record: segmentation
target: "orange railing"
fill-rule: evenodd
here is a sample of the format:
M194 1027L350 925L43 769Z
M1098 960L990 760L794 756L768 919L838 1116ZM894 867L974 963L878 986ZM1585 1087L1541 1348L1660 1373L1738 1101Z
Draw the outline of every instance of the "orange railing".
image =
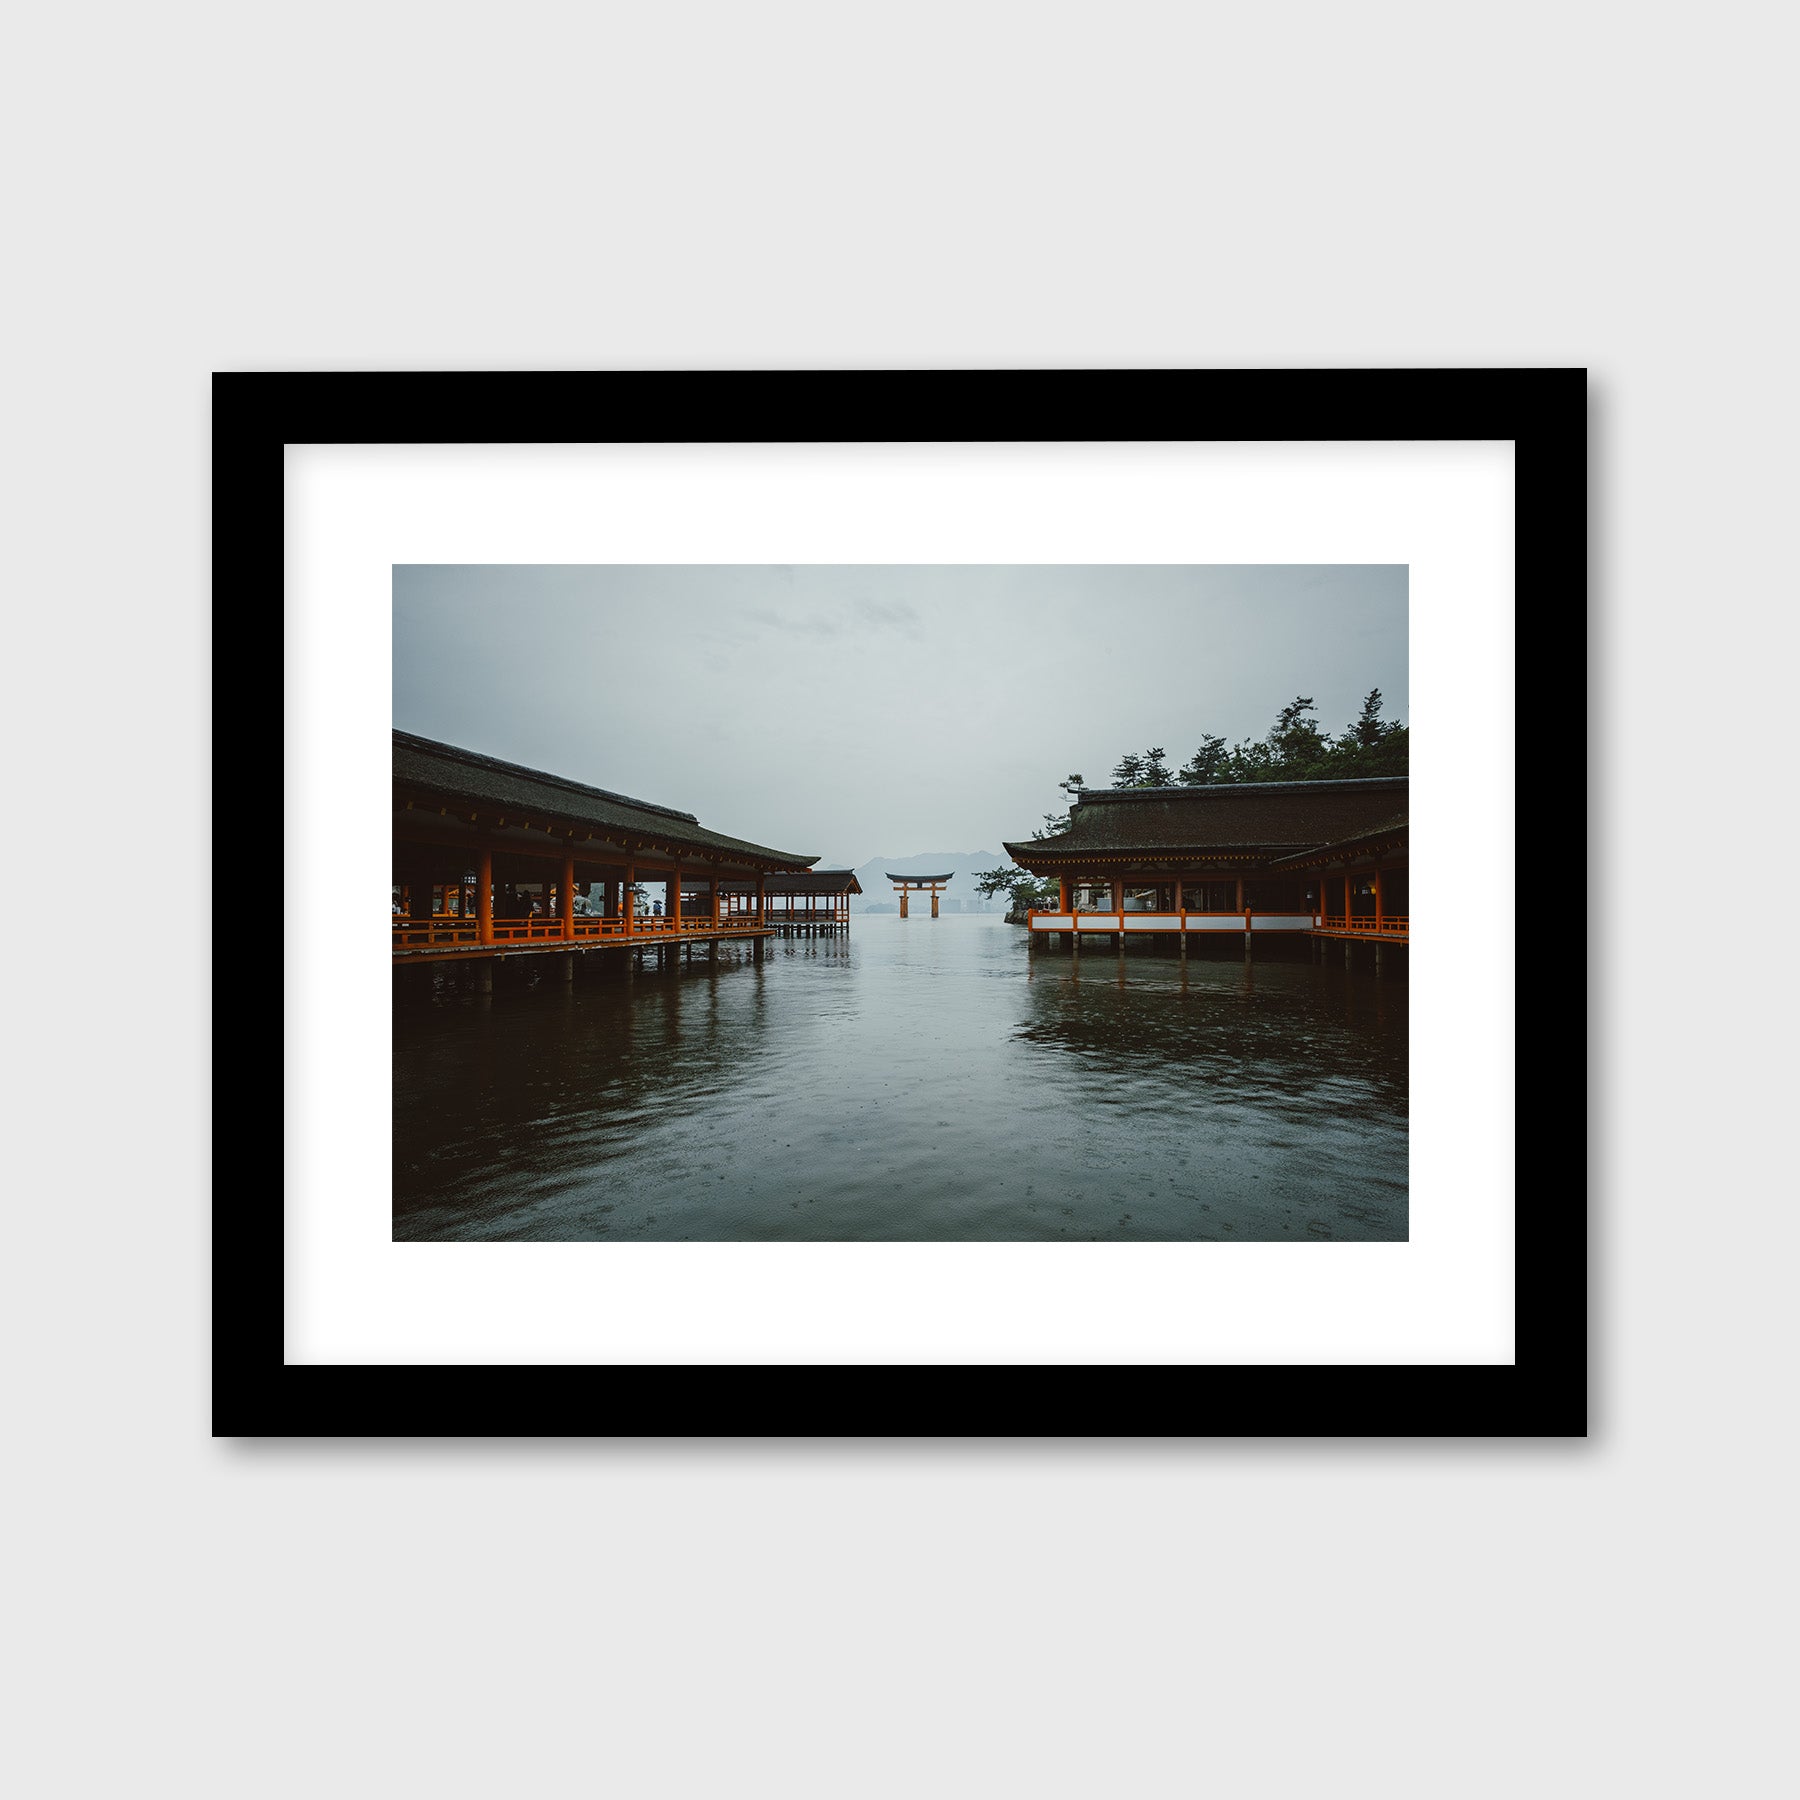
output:
M478 923L473 916L440 915L427 919L416 919L400 916L392 917L393 936L392 940L394 949L435 944L479 942Z
M1327 932L1403 937L1408 936L1408 915L1384 915L1378 921L1373 915L1353 916L1328 914L1317 915L1315 929Z
M716 924L710 913L675 917L636 913L628 920L624 915L575 915L572 921L572 941L649 941L687 934L758 930L764 921L754 913L721 914ZM482 941L476 916L451 914L422 919L394 916L391 921L393 949L455 944L476 944ZM566 941L561 917L534 916L526 918L494 918L489 942L501 945Z
M492 942L516 942L543 941L563 937L560 918L537 916L520 918L497 918L492 921Z
M1323 915L1313 912L1313 930L1407 939L1409 922L1407 915L1384 915L1379 921L1372 916ZM1125 931L1128 918L1145 916L1133 909L1095 911L1048 908L1030 910L1027 915L1028 928L1041 918L1072 918L1076 922L1066 929L1088 932ZM1189 929L1189 921L1230 919L1250 926L1256 910L1291 915L1295 909L1263 908L1242 912L1235 910L1208 912L1149 909L1159 911L1160 916L1179 921L1167 929Z
M1079 930L1125 930L1125 920L1150 914L1182 921L1213 919L1229 919L1243 923L1249 915L1244 911L1232 908L1223 911L1179 910L1174 908L1078 909L1045 908L1028 911L1028 921L1043 917L1073 918L1080 922Z

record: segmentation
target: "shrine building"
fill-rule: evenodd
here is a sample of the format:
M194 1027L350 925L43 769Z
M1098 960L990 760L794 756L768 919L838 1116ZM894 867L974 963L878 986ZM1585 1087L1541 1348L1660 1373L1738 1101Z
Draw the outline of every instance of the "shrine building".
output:
M849 932L851 896L863 893L855 871L848 869L815 870L767 876L762 917L771 929L792 935L840 935ZM748 911L755 906L756 890L752 884L727 882L724 886L726 917L735 917L738 910Z
M1379 971L1382 949L1408 944L1408 778L1390 778L1101 790L1078 793L1064 834L1003 846L1017 865L1059 883L1058 905L1027 915L1032 948L1054 943L1078 952L1083 938L1099 933L1120 950L1129 936L1173 946L1186 955L1191 934L1241 935L1246 957L1259 937L1310 943L1318 956L1333 942L1343 942L1347 964L1354 945L1370 945Z
M759 954L772 929L765 917L767 886L805 879L817 857L752 843L701 826L693 814L395 730L393 736L392 958L396 966L469 960L478 965L477 986L489 985L485 972L500 956L561 956L553 971L571 977L576 953L616 952L634 964L645 949L654 950L665 963L697 946L747 939Z

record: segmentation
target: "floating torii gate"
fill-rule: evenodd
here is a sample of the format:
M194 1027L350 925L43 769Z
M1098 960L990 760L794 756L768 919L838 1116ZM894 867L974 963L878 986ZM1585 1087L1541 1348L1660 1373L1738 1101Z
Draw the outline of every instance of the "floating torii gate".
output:
M939 918L939 892L952 878L953 872L940 875L898 875L888 871L887 877L894 885L899 901L899 914L902 919L908 918L908 891L929 889L931 896L931 915L933 919Z

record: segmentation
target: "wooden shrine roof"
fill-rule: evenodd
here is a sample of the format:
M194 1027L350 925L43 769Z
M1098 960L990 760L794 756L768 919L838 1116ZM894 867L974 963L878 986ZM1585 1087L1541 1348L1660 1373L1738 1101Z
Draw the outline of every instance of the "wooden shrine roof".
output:
M1393 849L1405 849L1408 843L1408 815L1402 812L1352 837L1294 853L1271 862L1270 868L1294 869L1341 860L1347 861Z
M817 856L790 852L732 837L701 826L693 814L397 730L393 732L393 784L396 803L450 801L461 807L509 817L513 815L590 830L622 844L663 847L799 870L817 861Z
M1229 853L1267 862L1371 833L1405 812L1408 783L1405 776L1373 779L1100 790L1079 794L1066 833L1044 839L1003 845L1023 867L1077 865L1087 857L1115 862L1138 854L1162 862L1185 853L1213 857Z
M915 885L934 883L947 883L952 880L954 871L944 874L910 875L889 873L885 876L890 882Z
M838 894L859 894L863 892L855 872L849 869L815 870L796 873L778 873L766 878L764 885L767 893L803 895ZM727 881L721 884L724 892L754 893L755 882Z

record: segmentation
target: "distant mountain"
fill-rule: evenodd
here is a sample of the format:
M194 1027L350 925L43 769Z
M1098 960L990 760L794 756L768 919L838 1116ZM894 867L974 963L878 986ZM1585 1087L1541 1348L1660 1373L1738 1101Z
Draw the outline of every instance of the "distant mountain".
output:
M897 911L896 895L887 873L920 875L951 872L952 880L942 891L943 901L958 900L958 912L992 911L999 914L1005 910L1004 897L983 898L975 892L974 881L984 871L998 866L1012 867L1011 859L1001 851L942 852L872 859L855 870L864 893L851 897L852 914L874 910ZM930 898L924 897L927 914Z

